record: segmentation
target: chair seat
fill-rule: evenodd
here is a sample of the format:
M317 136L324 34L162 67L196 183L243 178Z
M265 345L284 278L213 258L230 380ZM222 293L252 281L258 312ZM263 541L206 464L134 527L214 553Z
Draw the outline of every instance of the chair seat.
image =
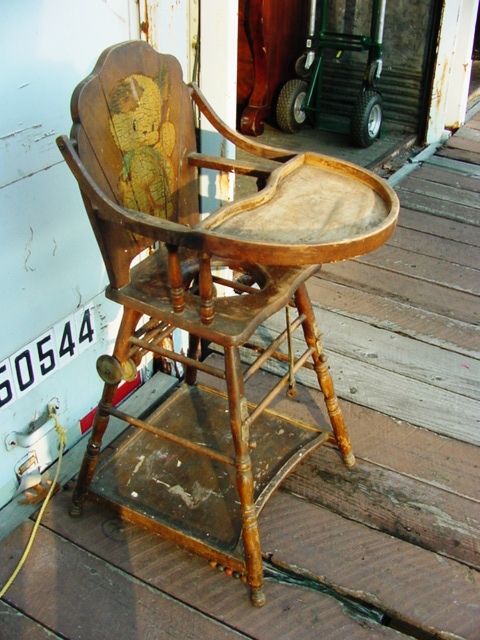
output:
M245 273L253 279L259 287L255 292L215 297L215 314L212 322L208 325L201 322L200 315L201 298L192 287L188 288L189 283L193 281L198 272L197 262L192 258L182 259L183 276L186 289L184 312L176 313L172 309L167 273L167 252L162 247L132 269L130 282L122 288L116 289L108 287L106 293L107 297L124 306L134 309L194 334L202 338L215 341L225 346L237 346L245 342L260 324L273 314L289 303L297 288L319 269L318 265L303 267L280 267L240 264L222 260L215 264L216 268L226 267Z

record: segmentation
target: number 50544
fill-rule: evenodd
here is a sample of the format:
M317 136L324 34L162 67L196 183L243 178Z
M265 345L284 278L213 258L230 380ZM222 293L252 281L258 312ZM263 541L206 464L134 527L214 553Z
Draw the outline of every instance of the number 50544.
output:
M36 339L0 363L0 409L5 407L32 389L43 380L76 357L95 342L97 338L94 319L93 306L88 306L81 309L65 320L60 322Z

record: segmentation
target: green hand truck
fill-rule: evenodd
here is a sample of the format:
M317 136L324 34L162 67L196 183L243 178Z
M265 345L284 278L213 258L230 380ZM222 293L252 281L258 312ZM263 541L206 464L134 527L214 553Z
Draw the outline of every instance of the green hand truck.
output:
M376 86L382 72L383 58L383 36L386 0L372 0L370 35L358 35L332 32L327 29L329 0L310 0L310 6L306 50L296 61L295 70L298 77L287 81L283 86L278 97L276 107L276 118L279 128L285 132L295 133L309 120L318 122L321 102L321 86L326 50L333 50L337 52L337 56L344 51L368 52L367 60L361 88L350 119L350 132L353 143L361 147L368 147L379 137L383 118L382 97ZM317 7L320 3L320 13L317 21Z

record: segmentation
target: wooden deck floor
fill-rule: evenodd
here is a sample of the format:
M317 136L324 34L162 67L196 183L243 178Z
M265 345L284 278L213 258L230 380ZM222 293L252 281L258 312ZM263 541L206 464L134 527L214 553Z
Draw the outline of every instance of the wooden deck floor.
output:
M327 266L309 285L358 461L353 471L342 467L335 449L325 445L301 463L267 505L260 518L267 576L267 606L259 611L249 605L244 584L210 569L207 563L140 528L122 522L92 503L81 521L71 521L66 512L70 488L56 495L46 514L27 564L0 604L0 639L9 640L63 638L69 640L135 640L225 638L356 640L381 638L456 639L480 640L480 331L478 326L480 277L480 113L469 122L441 149L396 186L402 205L398 232L384 248L361 259ZM3 541L0 552L0 580L2 584L20 556L33 523L28 519ZM318 394L306 374L293 410L298 418L317 411ZM264 372L249 393L260 395L270 373ZM275 318L265 330L277 331Z

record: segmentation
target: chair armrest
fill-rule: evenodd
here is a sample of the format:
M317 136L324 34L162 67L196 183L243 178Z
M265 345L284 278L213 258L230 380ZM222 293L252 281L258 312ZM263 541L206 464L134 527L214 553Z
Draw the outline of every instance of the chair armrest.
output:
M191 165L201 168L204 168L244 175L263 179L267 179L273 170L278 167L278 163L267 159L260 163L256 163L248 161L231 159L206 155L194 152L189 154L188 160Z
M160 241L173 245L184 246L195 249L200 249L202 244L201 234L183 225L138 211L125 208L111 200L97 185L80 159L72 142L67 136L59 136L55 141L67 164L78 182L81 193L88 200L95 215L103 219L125 227L131 231L156 241Z
M203 94L194 82L189 85L191 91L192 99L214 128L228 140L241 149L251 154L281 162L287 161L295 156L300 152L267 145L256 142L232 129L218 116L208 102Z

